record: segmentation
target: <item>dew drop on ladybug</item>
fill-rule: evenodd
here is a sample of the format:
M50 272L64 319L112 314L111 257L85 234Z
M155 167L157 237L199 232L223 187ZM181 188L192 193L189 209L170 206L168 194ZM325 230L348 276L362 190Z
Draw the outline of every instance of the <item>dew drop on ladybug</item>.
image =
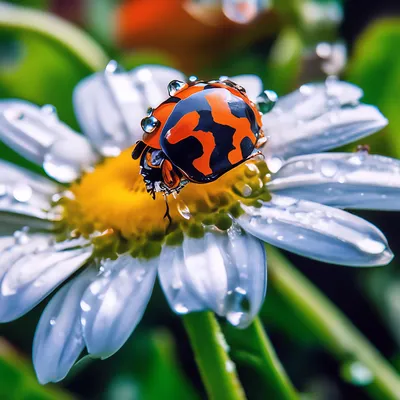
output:
M214 181L227 172L252 157L256 149L262 147L266 141L261 129L261 114L271 110L277 99L276 93L266 90L257 97L257 107L247 96L245 89L225 77L212 81L200 81L192 76L188 82L175 80L170 82L167 89L170 96L156 108L149 110L141 124L144 132L143 139L136 144L132 154L133 159L140 159L141 172L148 192L154 197L157 191L166 194L177 193L189 182L201 184Z

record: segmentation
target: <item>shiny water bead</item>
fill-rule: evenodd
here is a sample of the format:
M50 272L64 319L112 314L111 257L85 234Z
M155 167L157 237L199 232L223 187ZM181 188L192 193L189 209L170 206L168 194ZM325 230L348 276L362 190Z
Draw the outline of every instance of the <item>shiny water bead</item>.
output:
M256 101L258 108L259 109L261 113L265 114L272 110L277 102L278 98L277 94L273 91L269 90L265 90L257 97Z
M173 96L178 92L187 86L187 85L185 82L177 80L172 80L168 85L168 92L170 96Z
M141 126L144 132L148 133L152 133L159 125L159 121L154 116L150 116L142 119L141 124Z

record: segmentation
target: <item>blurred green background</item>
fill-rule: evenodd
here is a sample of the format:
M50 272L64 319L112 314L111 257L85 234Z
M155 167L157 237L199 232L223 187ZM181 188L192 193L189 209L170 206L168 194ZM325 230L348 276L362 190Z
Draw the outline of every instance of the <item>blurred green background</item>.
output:
M257 18L247 24L237 24L226 19L218 10L202 15L187 7L188 1L172 0L127 0L123 1L65 0L18 0L15 4L53 13L77 25L104 48L105 52L127 69L147 63L168 65L205 79L245 73L256 73L263 79L266 88L274 90L281 95L308 81L324 79L320 58L314 52L319 42L345 43L348 53L348 62L340 73L342 78L361 86L365 93L364 102L377 105L390 122L385 130L361 142L370 144L372 152L400 158L400 5L398 0L365 1L305 0L285 0L270 2ZM42 387L37 383L30 360L32 340L36 324L45 304L40 305L26 316L12 323L0 325L0 399L105 399L109 400L152 399L197 399L206 397L180 318L170 311L160 290L157 286L142 322L123 349L105 362L83 358L62 383ZM385 268L357 269L327 265L287 254L288 258L323 291L400 371L400 267L397 260ZM0 98L21 98L35 103L56 105L61 120L78 129L72 106L72 93L75 85L92 71L82 60L73 57L60 45L30 31L15 30L0 22ZM348 379L345 365L340 365L317 343L311 331L294 316L271 285L261 315L279 356L296 387L313 399L360 399L367 398L362 388L363 382ZM385 234L395 254L400 254L399 213L363 212L359 214L376 224ZM268 399L267 392L258 389L259 372L238 363L239 374L250 399ZM34 168L4 146L0 144L0 157ZM197 7L201 1L193 1Z

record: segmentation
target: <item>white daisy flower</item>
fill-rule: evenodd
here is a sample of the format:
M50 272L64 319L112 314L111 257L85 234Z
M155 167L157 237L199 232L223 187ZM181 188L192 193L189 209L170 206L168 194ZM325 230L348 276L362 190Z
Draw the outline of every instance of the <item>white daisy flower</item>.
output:
M246 327L259 310L265 297L267 279L265 242L301 255L326 262L354 266L374 266L387 264L393 257L383 234L372 224L343 210L347 208L398 210L400 203L400 163L396 160L366 153L320 153L368 135L384 127L388 122L375 107L359 103L363 91L348 83L329 78L325 83L309 84L278 100L274 108L263 117L263 131L269 139L264 151L266 162L256 158L235 168L212 183L204 185L190 183L174 198L168 199L173 224L166 233L165 204L161 195L153 201L145 189L138 162L131 159L132 146L143 134L140 123L148 107L155 107L167 98L166 86L173 79L186 80L179 71L159 66L145 66L124 73L112 61L105 71L90 76L76 87L74 97L76 114L85 136L80 135L61 122L51 106L40 107L18 100L0 101L0 139L27 159L41 166L52 181L0 160L0 322L6 322L21 317L66 281L49 302L39 322L34 341L33 360L39 382L44 383L62 380L85 348L92 357L107 358L121 348L140 321L150 297L157 274L170 306L179 315L208 308L237 327ZM239 76L231 79L246 88L248 96L255 101L262 90L260 78L253 76ZM274 101L268 91L258 101Z

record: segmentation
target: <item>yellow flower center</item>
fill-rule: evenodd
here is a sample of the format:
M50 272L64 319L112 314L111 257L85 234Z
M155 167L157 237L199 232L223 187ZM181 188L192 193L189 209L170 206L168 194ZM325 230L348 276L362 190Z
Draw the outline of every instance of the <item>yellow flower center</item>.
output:
M184 231L189 236L202 236L205 226L213 225L221 229L228 229L231 223L231 216L238 216L241 212L240 203L255 204L261 199L266 200L270 197L264 186L269 177L265 161L255 158L235 168L222 176L214 182L206 184L188 183L177 196L168 196L169 211L172 221L171 225L166 217L166 201L160 193L154 201L147 192L140 171L139 163L131 158L131 149L126 149L119 157L106 159L103 163L97 166L94 171L83 176L80 182L74 184L70 189L73 194L72 198L64 198L61 202L64 208L65 222L63 233L72 236L81 235L90 238L99 252L104 252L111 257L125 251L131 251L134 256L150 257L158 254L163 243L174 244L182 240Z

